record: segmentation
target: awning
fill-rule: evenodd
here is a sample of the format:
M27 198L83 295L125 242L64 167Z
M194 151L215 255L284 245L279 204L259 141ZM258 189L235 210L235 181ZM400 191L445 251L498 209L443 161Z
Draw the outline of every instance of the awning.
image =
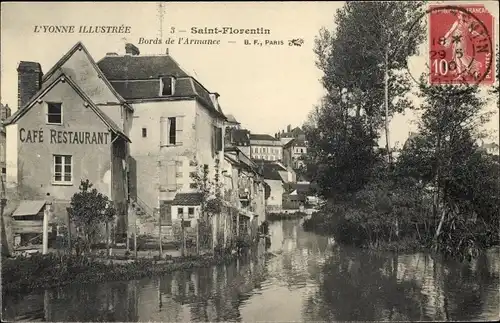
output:
M21 216L37 215L42 209L45 205L47 201L41 200L22 200L24 201L20 201L20 203L16 210L14 212L12 217Z

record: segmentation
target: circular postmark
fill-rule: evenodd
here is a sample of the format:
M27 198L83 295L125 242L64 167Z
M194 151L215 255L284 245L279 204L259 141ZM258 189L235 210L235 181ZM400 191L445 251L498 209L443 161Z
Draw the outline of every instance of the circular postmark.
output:
M428 51L426 55L427 62L416 68L427 75L428 83L432 85L457 84L470 85L490 85L494 83L494 77L492 73L494 61L492 34L493 28L493 18L484 6L475 4L455 6L447 5L432 6L417 18L409 29L407 46L411 45L410 41L415 40L417 36L411 33L421 29L417 27L428 17L427 23L428 31ZM409 73L415 82L420 83L421 79L414 77L409 64L406 65Z

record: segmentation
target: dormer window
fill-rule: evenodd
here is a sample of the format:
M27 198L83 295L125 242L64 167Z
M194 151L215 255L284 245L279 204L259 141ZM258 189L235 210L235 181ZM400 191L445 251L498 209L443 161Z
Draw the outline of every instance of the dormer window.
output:
M174 94L175 84L175 78L171 77L161 77L160 80L160 96L171 96Z

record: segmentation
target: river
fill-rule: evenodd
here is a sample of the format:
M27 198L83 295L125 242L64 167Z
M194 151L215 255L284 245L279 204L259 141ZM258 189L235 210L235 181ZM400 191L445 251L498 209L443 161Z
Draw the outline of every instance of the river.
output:
M14 321L118 321L122 322L145 321L169 322L192 321L240 321L244 322L267 321L355 321L490 320L499 320L499 276L500 264L499 249L490 250L471 263L465 264L436 258L422 253L397 256L391 253L377 253L337 246L331 239L303 231L298 219L271 223L270 229L272 257L251 255L232 264L168 274L164 276L131 281L69 286L23 295L7 295L3 301L4 319Z

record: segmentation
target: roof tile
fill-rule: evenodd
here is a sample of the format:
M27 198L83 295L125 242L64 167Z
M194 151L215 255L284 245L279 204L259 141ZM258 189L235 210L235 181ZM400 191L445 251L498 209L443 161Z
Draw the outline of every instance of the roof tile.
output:
M195 206L197 206L201 204L202 200L202 193L196 192L194 193L177 193L172 203L172 205Z

